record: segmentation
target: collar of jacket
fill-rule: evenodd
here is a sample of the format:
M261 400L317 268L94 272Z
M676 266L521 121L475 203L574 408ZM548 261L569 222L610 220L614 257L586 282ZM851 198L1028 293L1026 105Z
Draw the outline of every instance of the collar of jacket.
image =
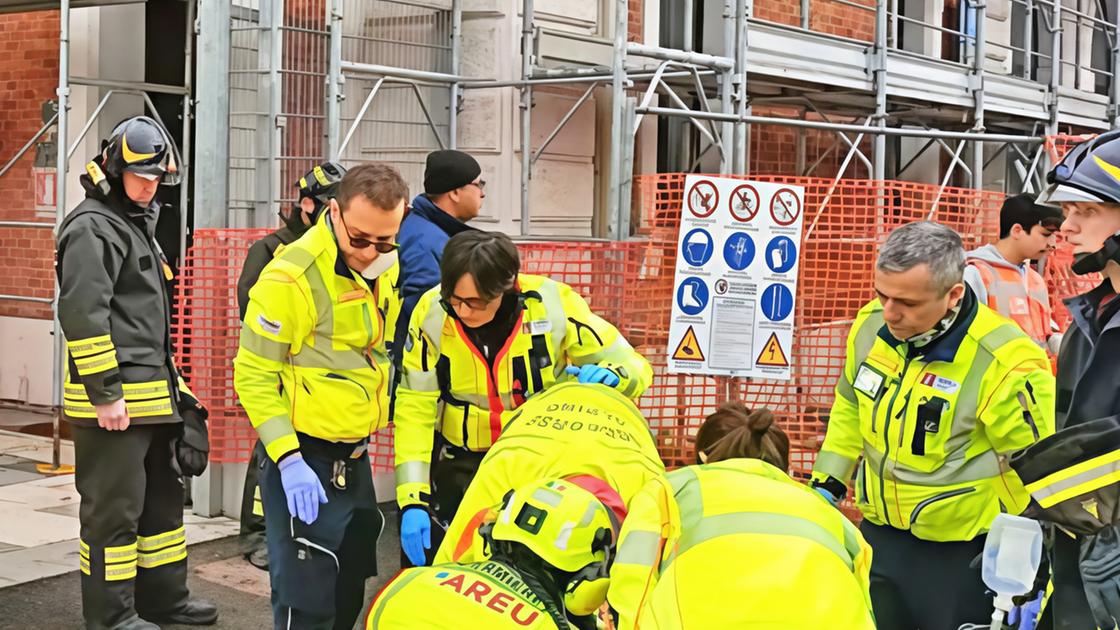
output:
M462 232L475 229L436 206L425 194L419 194L412 201L410 213L418 215L433 224L450 237Z
M908 347L907 352L911 358L922 357L925 362L952 362L978 311L978 303L972 289L965 285L965 293L963 297L959 313L948 329L938 337L922 347ZM888 328L884 323L877 335L892 347L896 348L904 342L893 337L890 333Z
M1100 285L1088 292L1063 300L1072 316L1075 323L1088 340L1092 340L1094 344L1097 337L1105 331L1120 327L1120 301L1120 296L1114 298L1114 302L1106 306L1108 321L1103 327L1097 326L1100 303L1103 299L1114 292L1110 280L1106 277Z
M123 185L118 183L110 183L110 191L108 195L104 195L92 182L91 178L86 174L82 174L79 179L87 198L99 201L106 207L126 220L132 222L140 219L143 225L143 229L149 238L154 238L159 206L155 198L146 208L138 206L128 199L123 190Z

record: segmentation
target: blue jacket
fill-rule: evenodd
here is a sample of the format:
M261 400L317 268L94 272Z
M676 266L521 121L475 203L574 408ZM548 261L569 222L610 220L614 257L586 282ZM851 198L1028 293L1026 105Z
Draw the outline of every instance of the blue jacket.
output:
M421 296L440 282L440 263L445 245L452 236L461 232L474 229L437 207L422 193L413 199L410 212L403 221L398 235L400 268L399 288L402 304L395 339L406 339L410 316Z

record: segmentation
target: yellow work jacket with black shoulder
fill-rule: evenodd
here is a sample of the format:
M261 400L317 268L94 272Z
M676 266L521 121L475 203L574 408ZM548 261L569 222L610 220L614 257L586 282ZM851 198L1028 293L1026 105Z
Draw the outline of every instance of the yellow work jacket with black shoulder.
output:
M435 556L435 562L467 562L482 559L486 554L476 530L491 516L490 511L498 506L508 491L540 479L566 479L586 477L601 481L606 486L604 496L592 489L609 508L622 510L651 479L664 476L664 467L652 434L643 416L634 403L616 390L600 384L562 383L527 401L509 421L498 440L487 453L467 490ZM612 504L612 498L623 505Z
M848 482L859 461L855 482L856 504L869 522L909 531L917 538L932 541L967 541L986 531L1001 509L1018 514L1030 500L1018 477L1006 465L1003 457L1054 433L1055 383L1046 353L1014 323L978 302L967 287L957 318L947 331L922 348L894 339L884 324L882 308L877 299L859 311L849 335L845 366L837 384L825 440L814 464L814 483Z
M820 495L768 463L753 459L735 459L682 468L650 482L634 499L622 528L617 555L611 568L608 601L619 614L619 629L670 630L689 628L772 628L786 630L806 630L829 627L850 630L875 630L869 591L869 574L873 552L854 525Z
M166 282L171 280L171 270L154 236L158 212L155 205L140 209L122 196L116 185L107 196L83 181L88 197L64 220L58 235L56 272L59 280L58 317L66 339L68 355L63 412L67 421L82 426L97 426L96 406L123 399L132 425L182 422L177 405L183 393L192 396L178 375L173 359L170 337L170 306Z
M483 629L496 630L557 630L556 622L545 610L545 606L515 568L499 562L484 561L470 564L447 564L412 568L401 572L387 584L371 604L365 626L366 630L410 630L416 628L435 630Z
M616 390L635 400L652 382L652 370L647 360L632 348L615 327L592 312L585 300L567 285L544 277L521 273L519 277L520 306L511 334L490 365L470 340L459 319L447 314L441 304L439 286L427 291L414 310L404 345L402 379L395 398L395 438L397 495L399 506L428 505L430 462L434 431L438 430L448 444L476 452L485 452L497 439L512 413L525 401L557 383L574 379L564 371L568 365L597 364L613 371L621 379Z
M242 327L238 352L234 362L236 392L273 461L299 448L296 432L329 441L358 442L388 424L389 396L392 374L386 346L399 305L393 285L397 270L395 265L371 282L349 269L340 254L328 212L297 241L279 250L250 291L250 300Z

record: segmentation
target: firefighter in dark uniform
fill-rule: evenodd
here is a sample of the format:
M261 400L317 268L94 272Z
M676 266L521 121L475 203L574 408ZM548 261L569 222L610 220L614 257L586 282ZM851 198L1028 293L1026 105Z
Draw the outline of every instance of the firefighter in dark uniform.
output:
M182 520L184 496L183 474L200 474L207 457L205 412L179 377L173 362L170 340L170 307L166 283L172 273L154 237L158 207L153 201L158 185L179 183L178 156L169 135L150 117L131 117L117 126L80 178L87 196L61 225L57 242L58 316L67 341L68 367L64 393L64 416L73 425L76 465L76 486L81 497L80 565L83 613L87 629L159 629L157 623L203 625L215 623L218 613L214 604L191 598L186 585L186 539Z
M298 181L299 203L281 216L284 226L254 243L248 251L237 286L237 296L240 316L243 321L249 302L249 291L256 282L265 266L271 261L280 247L292 243L303 235L316 221L329 200L336 196L338 185L346 171L345 166L329 161L315 167ZM264 570L268 570L268 560L263 509L258 481L260 464L266 456L262 442L257 439L248 464L244 486L240 523L240 535L244 557L253 565Z

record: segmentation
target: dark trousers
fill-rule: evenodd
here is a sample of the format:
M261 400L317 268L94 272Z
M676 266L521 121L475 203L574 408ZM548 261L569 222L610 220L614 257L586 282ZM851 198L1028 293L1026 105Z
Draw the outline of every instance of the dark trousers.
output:
M75 451L76 487L81 497L80 514L80 560L83 615L87 629L113 628L136 617L159 617L175 611L186 604L189 594L186 584L186 540L182 522L184 493L182 479L173 463L174 451L171 444L180 434L179 424L134 425L122 432L111 432L95 427L72 426Z
M265 531L265 522L259 480L261 466L268 457L262 442L257 440L253 449L246 472L240 518L240 529L239 536L241 544L242 553L247 556L266 548Z
M887 526L878 526L863 520L860 529L873 551L870 592L878 630L956 630L965 623L990 624L993 607L992 598L982 581L980 565L971 566L974 559L981 554L986 536L982 535L965 542L934 542L918 539L908 532Z
M310 526L289 514L278 466L267 457L260 473L265 515L274 624L275 629L351 629L363 608L365 579L376 574L376 545L384 523L376 502L368 454L363 450L358 458L349 457L353 448L336 445L300 435L301 451L304 459L315 472L326 491L328 502L320 505L317 519ZM336 461L346 466L346 487L341 490L332 483Z
M485 453L477 453L440 445L440 437L436 435L436 452L432 454L431 479L433 504L432 508L431 547L426 553L427 564L431 564L435 554L442 542L448 526L454 517L466 491L476 474ZM402 550L400 555L402 569L414 566ZM398 516L398 526L403 516L402 511Z

